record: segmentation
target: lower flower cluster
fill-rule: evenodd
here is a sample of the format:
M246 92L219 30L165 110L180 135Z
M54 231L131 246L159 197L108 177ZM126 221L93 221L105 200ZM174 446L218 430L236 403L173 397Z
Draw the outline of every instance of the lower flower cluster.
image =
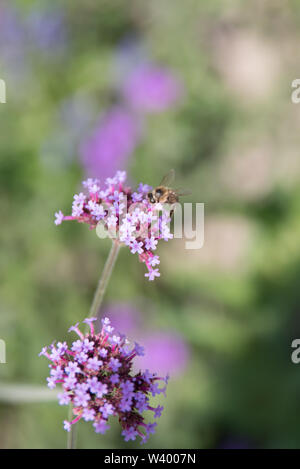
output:
M47 379L49 388L55 388L57 384L62 384L63 392L58 396L60 405L72 404L73 414L73 421L64 421L65 430L70 431L72 425L76 423L81 419L93 422L96 433L104 434L109 427L108 420L110 416L118 416L125 441L135 440L137 436L141 436L141 443L146 442L150 434L155 432L156 423L145 423L143 412L149 410L153 412L155 418L160 417L163 406L151 407L149 401L150 395L165 394L168 378L158 377L147 370L133 375L132 370L132 362L135 356L144 355L144 349L136 343L133 348L129 346L129 342L125 336L115 334L108 318L102 319L102 328L100 333L96 334L93 323L97 318L83 320L90 328L89 333L83 334L77 324L68 330L78 333L79 339L74 341L70 348L65 341L43 348L40 354L45 356L51 361L50 368L50 375ZM164 383L163 387L159 387L160 382Z

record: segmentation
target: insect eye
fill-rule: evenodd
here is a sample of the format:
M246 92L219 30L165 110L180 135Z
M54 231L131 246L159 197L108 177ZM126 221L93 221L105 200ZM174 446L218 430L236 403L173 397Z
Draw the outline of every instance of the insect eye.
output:
M159 190L156 190L156 195L157 197L161 196L162 192L161 189L157 189Z

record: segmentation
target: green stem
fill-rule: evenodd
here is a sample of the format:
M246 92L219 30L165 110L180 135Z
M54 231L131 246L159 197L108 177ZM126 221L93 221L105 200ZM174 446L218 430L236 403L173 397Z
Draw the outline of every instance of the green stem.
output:
M109 281L120 249L120 243L116 240L112 242L112 246L104 267L103 271L100 277L98 285L94 295L93 301L89 313L89 317L97 316L101 306L106 290ZM75 449L76 445L77 428L77 424L73 424L68 435L68 440L67 449ZM70 404L69 411L69 421L71 421L73 415L72 408L72 404Z
M77 435L77 424L73 424L75 425L72 425L69 433L68 434L67 445L67 449L75 449L76 445ZM69 409L68 420L71 421L73 417L73 407L71 403L69 406Z
M111 276L112 272L114 266L120 249L120 245L118 241L113 241L111 249L98 284L90 310L89 317L97 316L101 306L107 286Z

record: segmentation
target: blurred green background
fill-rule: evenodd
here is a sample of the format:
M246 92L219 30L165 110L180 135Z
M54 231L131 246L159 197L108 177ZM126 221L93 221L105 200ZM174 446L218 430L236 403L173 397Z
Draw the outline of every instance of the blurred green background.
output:
M65 448L67 438L62 426L68 410L49 397L45 380L48 373L48 361L37 356L42 346L56 340L65 340L68 326L85 317L109 249L109 240L100 240L87 227L72 222L54 226L54 211L69 213L74 193L80 191L80 182L88 173L100 178L111 169L126 168L133 186L141 181L154 186L171 167L176 169L177 183L193 191L186 201L205 203L205 245L199 251L186 251L182 239L159 244L161 278L151 283L144 278L145 267L125 249L121 251L107 294L103 313L133 310L140 336L150 340L152 334L170 334L180 340L179 348L166 348L166 366L173 369L166 399L159 400L166 409L146 448L300 448L300 367L290 361L292 339L300 337L300 215L300 168L299 147L300 106L291 103L291 81L299 77L300 4L296 1L260 0L223 2L214 0L126 0L0 1L0 77L7 82L7 104L0 104L0 193L1 227L0 338L6 341L8 363L0 365L0 448ZM109 145L115 143L113 123L105 141L105 122L119 106L133 119L134 131L116 123L118 143L106 161L102 154L86 155L86 143L95 133ZM105 436L95 434L90 423L80 423L79 448L140 448L139 442L123 443L117 422ZM160 70L144 92L153 99L153 107L127 101L124 96L124 86L135 69L144 66ZM169 90L175 85L175 97Z

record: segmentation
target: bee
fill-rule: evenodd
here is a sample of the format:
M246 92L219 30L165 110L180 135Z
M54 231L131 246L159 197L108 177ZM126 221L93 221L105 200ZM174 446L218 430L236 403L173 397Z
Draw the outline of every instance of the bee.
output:
M179 201L179 196L191 194L187 191L180 191L180 192L176 190L171 188L170 186L173 182L175 178L175 170L171 169L163 178L159 186L158 186L148 193L147 196L150 203L159 203L157 202L164 203L173 204Z

